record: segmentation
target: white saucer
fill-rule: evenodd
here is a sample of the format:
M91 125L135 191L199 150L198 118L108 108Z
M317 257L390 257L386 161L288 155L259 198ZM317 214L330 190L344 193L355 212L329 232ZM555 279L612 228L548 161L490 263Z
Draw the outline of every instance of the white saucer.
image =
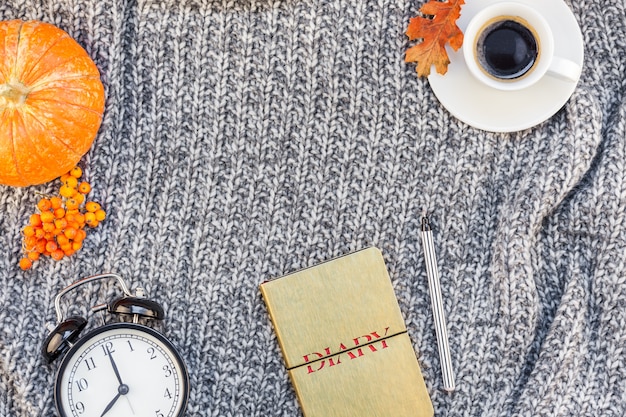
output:
M465 63L462 50L453 51L448 47L448 53L451 61L446 74L442 76L433 70L428 78L432 89L438 99L445 108L456 117L470 125L484 130L496 132L510 132L522 130L539 124L551 117L565 104L576 88L577 82L568 81L548 75L533 85L525 89L516 91L500 91L484 85L475 79L470 73ZM540 2L532 0L520 0L520 2L533 6L540 6L544 17L552 27L556 54L579 64L582 69L584 49L582 34L574 15L563 0L547 0ZM462 6L461 15L457 22L460 29L464 32L471 18L482 8L499 0L471 0Z

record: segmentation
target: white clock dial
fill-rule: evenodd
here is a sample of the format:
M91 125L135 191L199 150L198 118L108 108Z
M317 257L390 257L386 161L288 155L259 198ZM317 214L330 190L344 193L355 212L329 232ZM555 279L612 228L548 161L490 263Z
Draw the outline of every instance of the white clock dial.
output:
M66 355L59 369L55 396L58 412L64 417L179 417L183 415L188 396L189 384L187 371L181 358L172 345L159 333L144 326L128 323L113 323L97 329L78 341Z

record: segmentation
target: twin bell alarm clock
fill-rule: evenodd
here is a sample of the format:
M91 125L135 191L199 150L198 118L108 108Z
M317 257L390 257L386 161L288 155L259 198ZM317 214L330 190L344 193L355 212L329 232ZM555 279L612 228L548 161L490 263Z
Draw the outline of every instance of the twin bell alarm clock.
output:
M149 327L138 322L164 319L164 310L159 304L146 298L139 287L133 295L119 275L109 273L82 278L61 291L54 300L57 318L57 323L46 338L42 347L42 354L48 363L61 359L55 381L54 399L59 417L183 417L189 395L189 377L185 363L173 344L160 333ZM106 279L116 279L124 294L110 303L93 307L93 311L106 311L113 315L119 316L120 320L94 328L82 336L81 331L87 326L87 319L79 316L63 317L60 305L61 298L78 287L91 282Z

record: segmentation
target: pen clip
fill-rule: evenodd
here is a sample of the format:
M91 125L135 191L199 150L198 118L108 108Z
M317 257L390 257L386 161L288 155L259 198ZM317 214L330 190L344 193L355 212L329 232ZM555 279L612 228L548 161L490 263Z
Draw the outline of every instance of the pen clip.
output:
M421 229L423 232L432 230L430 224L429 218L424 214L423 214L421 222Z

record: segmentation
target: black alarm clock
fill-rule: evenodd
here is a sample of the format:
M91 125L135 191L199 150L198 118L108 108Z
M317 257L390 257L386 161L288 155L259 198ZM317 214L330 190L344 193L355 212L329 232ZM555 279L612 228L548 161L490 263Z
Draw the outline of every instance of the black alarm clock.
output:
M61 357L61 362L56 375L54 399L60 417L183 417L189 396L189 378L187 369L182 357L172 343L159 332L150 327L139 323L139 319L162 320L165 316L163 308L157 303L146 298L141 287L133 295L119 275L109 273L82 278L61 291L54 300L57 318L57 324L44 341L42 353L48 364ZM84 335L80 334L87 324L87 319L79 316L63 317L60 305L61 297L83 284L104 279L116 279L124 295L110 303L94 307L93 311L106 310L111 314L126 316L131 321L117 321L97 327Z

